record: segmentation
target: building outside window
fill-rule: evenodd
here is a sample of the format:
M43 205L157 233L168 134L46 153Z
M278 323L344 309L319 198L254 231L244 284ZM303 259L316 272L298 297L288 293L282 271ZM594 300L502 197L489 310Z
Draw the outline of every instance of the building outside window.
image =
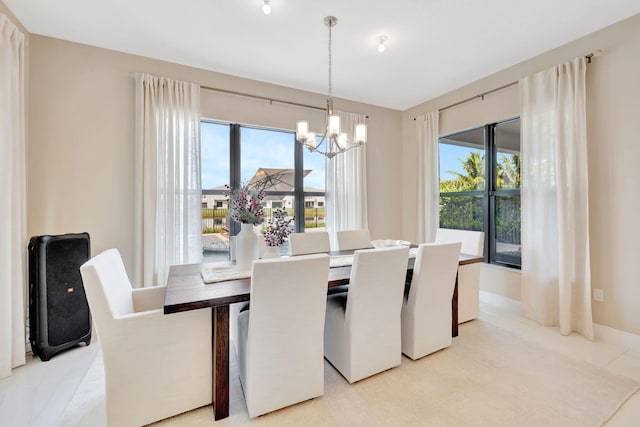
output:
M520 119L516 118L440 137L439 141L440 185L440 227L458 229L481 231L485 232L485 258L492 263L519 268L521 263L520 224Z

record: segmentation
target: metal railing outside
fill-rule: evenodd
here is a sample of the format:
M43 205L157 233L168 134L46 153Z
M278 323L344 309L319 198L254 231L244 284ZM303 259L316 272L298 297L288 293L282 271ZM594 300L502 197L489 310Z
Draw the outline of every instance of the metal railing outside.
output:
M202 226L203 234L214 233L228 233L230 223L229 208L202 208ZM325 226L325 207L304 208L304 215L305 228L320 228ZM265 222L273 217L273 212L278 209L273 208L264 208L264 214ZM294 208L286 208L288 216L294 216Z

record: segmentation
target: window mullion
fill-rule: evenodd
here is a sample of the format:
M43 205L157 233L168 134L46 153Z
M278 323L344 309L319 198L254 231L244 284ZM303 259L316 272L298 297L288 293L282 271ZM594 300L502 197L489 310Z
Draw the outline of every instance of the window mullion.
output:
M295 167L294 176L294 215L296 219L295 224L295 232L305 232L305 217L304 194L304 175L303 152L303 148L302 144L296 143L295 134L292 134L293 143L295 147L294 154L295 158L294 169Z
M488 262L492 262L493 254L495 250L495 242L492 238L493 232L492 220L494 211L495 191L495 172L494 167L495 163L494 136L494 125L489 124L485 126L485 176L487 181L485 187L484 223L484 246L483 255Z
M230 173L229 181L230 185L230 189L238 189L241 185L241 142L240 137L241 133L239 124L231 124L230 127ZM235 221L230 221L230 235L234 236L238 234L240 230L240 225Z

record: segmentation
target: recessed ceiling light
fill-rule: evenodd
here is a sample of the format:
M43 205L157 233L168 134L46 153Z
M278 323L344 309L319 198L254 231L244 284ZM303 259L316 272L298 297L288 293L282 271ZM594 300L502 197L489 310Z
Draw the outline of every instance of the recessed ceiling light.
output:
M264 0L262 8L262 10L265 15L269 15L271 13L271 9L270 0Z
M378 47L377 46L378 52L380 52L381 53L385 51L385 43L388 38L388 37L383 35L377 37Z

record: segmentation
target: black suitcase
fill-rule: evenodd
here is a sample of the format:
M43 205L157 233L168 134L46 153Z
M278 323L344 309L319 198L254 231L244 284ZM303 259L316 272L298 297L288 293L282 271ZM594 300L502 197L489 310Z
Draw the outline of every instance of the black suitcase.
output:
M82 343L89 345L91 338L91 317L79 269L81 265L90 258L90 241L88 233L78 233L53 236L49 235L31 237L28 248L29 268L29 311L30 341L33 353L39 356L44 362L58 353Z

